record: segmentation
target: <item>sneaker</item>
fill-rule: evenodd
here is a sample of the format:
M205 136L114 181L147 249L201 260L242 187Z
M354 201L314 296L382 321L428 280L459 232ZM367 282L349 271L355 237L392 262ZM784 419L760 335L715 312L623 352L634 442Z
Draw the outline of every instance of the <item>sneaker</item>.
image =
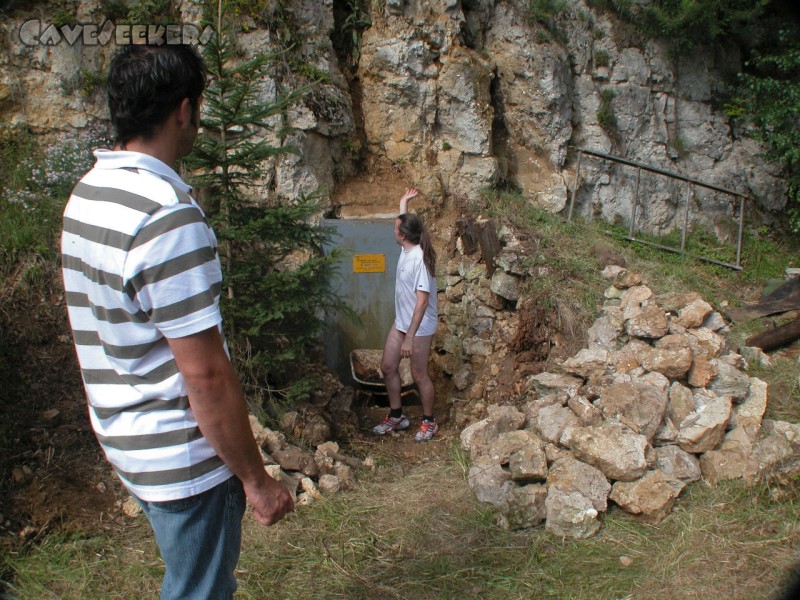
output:
M399 417L393 417L387 416L380 424L375 426L372 430L376 435L384 435L392 431L398 431L407 428L409 425L409 420L404 414Z
M434 421L427 421L423 420L420 424L419 429L415 437L416 441L428 441L434 437L439 430L438 424Z

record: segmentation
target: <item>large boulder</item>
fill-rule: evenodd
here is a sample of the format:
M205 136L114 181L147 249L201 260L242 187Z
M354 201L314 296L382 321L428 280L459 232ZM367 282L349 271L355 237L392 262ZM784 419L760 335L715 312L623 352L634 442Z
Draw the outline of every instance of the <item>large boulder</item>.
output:
M610 480L633 481L639 479L648 468L647 452L649 447L647 438L619 424L607 423L599 427L578 427L570 429L568 439L563 439L564 444L569 447L578 459L597 468Z
M643 435L650 443L662 425L668 404L668 395L654 386L641 383L615 383L604 390L599 399L595 402L595 406L601 410L606 417L618 420L631 428L634 432Z
M629 482L619 481L613 485L609 498L621 507L622 509L648 523L657 523L667 516L671 510L675 500L673 488L661 470L650 471L639 480Z

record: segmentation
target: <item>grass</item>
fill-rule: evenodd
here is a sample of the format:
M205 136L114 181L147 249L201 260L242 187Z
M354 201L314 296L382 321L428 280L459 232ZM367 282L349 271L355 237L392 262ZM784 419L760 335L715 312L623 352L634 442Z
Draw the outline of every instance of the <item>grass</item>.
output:
M41 158L42 153L35 144L33 134L24 129L9 130L0 128L0 183L2 187L0 191L0 266L9 271L16 266L22 256L33 254L50 254L53 239L57 231L58 207L49 195L42 196L24 193L28 190L28 182L32 180L31 165ZM29 205L35 196L37 201L35 205Z
M748 370L748 374L768 382L769 386L769 396L768 417L796 423L800 422L800 388L798 360L796 356L792 355L773 355L770 366L752 365Z
M763 230L746 232L744 236L741 262L744 270L738 271L685 255L663 251L649 245L625 241L628 231L624 226L601 222L585 223L566 223L561 217L531 206L521 195L514 193L487 193L482 200L481 208L494 218L508 221L532 236L537 253L528 260L531 267L546 266L549 276L547 281L537 280L536 284L555 298L574 298L577 290L585 306L595 305L607 283L601 276L598 267L597 248L606 247L624 259L629 269L642 274L644 281L658 293L680 290L694 290L714 305L725 301L737 305L744 301L757 301L757 292L768 280L783 279L786 267L800 265L800 244L791 237L779 238ZM735 248L728 244L721 244L709 233L699 230L687 232L686 252L733 263L735 259ZM680 232L676 231L661 237L637 233L638 238L649 242L675 247L680 247Z
M151 540L148 525L141 519L137 523L125 529L122 535L87 535L79 533L55 533L30 546L26 552L6 557L7 566L13 571L14 581L8 588L8 597L21 599L116 598L143 597L157 597L163 568L155 553L155 547ZM120 586L120 581L133 581L132 587Z
M729 599L765 598L775 591L798 560L797 500L774 501L767 488L748 488L732 483L711 487L699 482L685 490L672 514L659 525L645 525L614 508L606 515L600 535L585 541L563 541L540 528L524 534L502 530L495 525L493 511L476 501L466 483L463 457L442 439L430 458L415 465L388 465L361 476L357 488L303 508L276 527L262 528L247 518L238 576L240 587L237 598L257 600L324 598L355 599L429 597L442 599L472 597L501 600L531 598L563 599L676 598ZM14 574L14 591L18 598L111 598L154 597L162 573L142 516L133 525L108 536L55 535L10 561ZM623 566L621 558L630 558L630 566Z
M32 211L18 204L7 203L0 198L0 239L3 243L0 252L3 267L9 267L23 262L23 257L29 260L33 256L39 256L49 260L54 260L56 256L55 250L64 206L64 200L42 195L37 211Z
M604 88L600 95L600 104L596 114L597 122L613 139L618 135L618 125L616 116L614 112L612 102L616 95L615 91L610 88Z
M57 244L60 233L61 215L70 191L83 173L90 168L94 160L90 149L101 145L108 146L101 131L87 130L69 136L58 142L48 145L38 141L33 133L24 127L16 128L0 128L0 270L7 273L13 271L17 264L30 259L31 255L39 255L46 260L55 261L58 255Z

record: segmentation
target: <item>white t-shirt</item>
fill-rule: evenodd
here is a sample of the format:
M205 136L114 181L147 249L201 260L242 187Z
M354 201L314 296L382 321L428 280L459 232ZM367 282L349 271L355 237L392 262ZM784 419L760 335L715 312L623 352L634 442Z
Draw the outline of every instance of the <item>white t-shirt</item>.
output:
M395 296L395 308L396 314L395 327L403 333L407 332L410 326L417 300L417 291L429 293L427 308L416 334L418 336L426 336L433 335L436 331L438 319L437 296L437 290L435 277L429 273L424 263L423 252L421 246L417 245L407 250L401 250L396 273Z

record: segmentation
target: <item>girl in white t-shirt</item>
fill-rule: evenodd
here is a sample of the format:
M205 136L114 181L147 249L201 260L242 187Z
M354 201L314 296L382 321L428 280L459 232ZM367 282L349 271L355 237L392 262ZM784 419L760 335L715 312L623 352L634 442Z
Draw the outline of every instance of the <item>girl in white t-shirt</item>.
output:
M374 433L381 435L407 428L410 424L408 418L402 414L401 385L399 366L401 359L410 358L411 373L419 394L423 410L423 418L415 438L418 441L429 441L439 430L433 414L434 386L428 372L428 363L433 335L438 324L437 293L435 274L436 254L418 216L407 212L408 201L417 196L419 192L413 188L408 188L400 201L400 215L395 222L394 232L396 241L402 247L397 267L395 290L395 320L386 338L381 365L389 399L390 413L381 423L373 428Z

